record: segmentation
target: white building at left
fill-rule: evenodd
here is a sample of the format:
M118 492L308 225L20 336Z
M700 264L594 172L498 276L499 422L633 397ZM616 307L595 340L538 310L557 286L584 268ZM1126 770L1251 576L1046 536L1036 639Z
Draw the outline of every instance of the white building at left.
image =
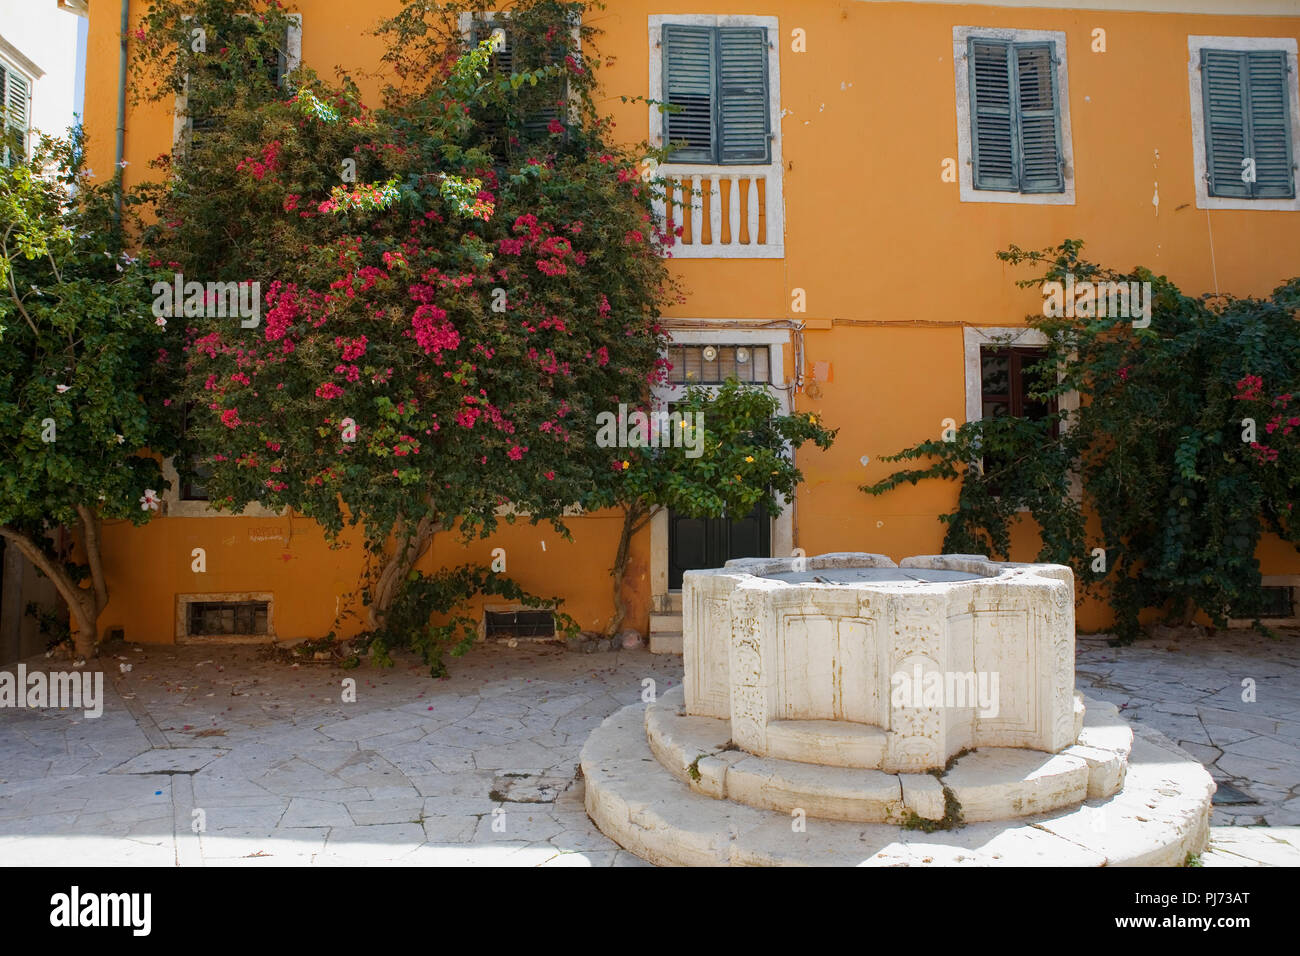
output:
M0 0L0 106L4 115L4 128L16 136L21 148L29 154L38 132L62 135L81 118L84 89L87 25L87 0ZM1 161L9 162L8 138Z

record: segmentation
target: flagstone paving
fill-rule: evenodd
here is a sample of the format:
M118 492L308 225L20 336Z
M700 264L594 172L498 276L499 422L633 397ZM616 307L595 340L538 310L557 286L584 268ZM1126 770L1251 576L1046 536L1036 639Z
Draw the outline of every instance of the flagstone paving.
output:
M482 644L451 664L452 677L434 681L414 658L398 656L392 669L279 664L254 647L120 647L100 662L106 670L104 713L94 720L71 710L0 709L0 865L417 865L440 864L583 866L646 865L605 838L585 815L577 758L588 733L612 712L641 699L648 678L659 693L681 681L681 658L630 651L586 655L522 641L518 648ZM1153 725L1201 759L1235 802L1216 804L1207 866L1300 865L1300 634L1276 641L1236 632L1178 645L1153 640L1118 649L1090 637L1079 641L1078 685L1086 694L1116 703L1130 719ZM356 680L356 702L343 702L343 680ZM1241 700L1246 679L1254 682L1255 702ZM39 657L28 668L54 664Z

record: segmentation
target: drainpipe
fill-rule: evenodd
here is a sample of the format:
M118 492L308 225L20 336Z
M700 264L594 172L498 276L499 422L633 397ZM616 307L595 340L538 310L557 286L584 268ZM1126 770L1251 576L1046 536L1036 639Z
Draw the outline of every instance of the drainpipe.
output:
M121 164L124 158L124 145L126 114L127 53L129 18L129 0L121 0L118 107L116 133L115 158L115 174L118 179L118 186L115 203L115 219L120 222L122 209L124 169Z

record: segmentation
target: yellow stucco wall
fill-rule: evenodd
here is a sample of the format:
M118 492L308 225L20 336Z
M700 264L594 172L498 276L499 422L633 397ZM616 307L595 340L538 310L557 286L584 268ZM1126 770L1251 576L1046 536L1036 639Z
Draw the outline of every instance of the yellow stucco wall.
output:
M1222 289L1239 295L1264 294L1297 271L1300 213L1196 209L1187 67L1189 34L1300 38L1300 16L1206 15L1033 7L808 0L737 2L612 0L596 18L608 109L630 143L647 138L648 109L618 102L618 94L648 94L648 14L753 13L778 17L786 230L784 259L677 261L689 299L672 314L689 318L833 320L806 333L806 360L832 362L832 375L816 400L801 393L795 405L842 429L834 450L800 455L807 482L796 503L796 545L810 552L867 549L900 557L939 550L943 529L936 517L955 502L956 486L928 483L872 499L856 488L888 473L878 458L938 432L943 419L965 420L962 325L1016 326L1042 302L1036 292L1014 287L1019 274L993 257L1010 243L1041 249L1068 237L1085 239L1089 258L1118 266L1147 265L1192 293ZM356 588L361 550L328 551L309 523L297 518L291 542L249 542L249 531L288 520L165 518L140 531L109 527L105 539L114 598L100 626L123 625L132 640L170 641L176 592L273 590L277 630L282 636L318 635L331 627L337 597ZM1075 205L961 203L957 184L941 180L942 160L958 156L952 44L955 25L1064 31L1066 40L1076 191ZM601 516L575 520L572 545L523 525L467 549L441 536L425 565L453 564L506 546L510 573L533 591L561 594L584 627L598 626L609 612L608 568L616 542L617 520ZM393 1L301 0L304 61L321 73L378 69L381 44L366 31L400 5ZM118 49L116 4L92 4L85 103L92 169L112 168ZM148 160L171 149L172 118L168 107L146 104L130 109L126 135L127 182L147 173ZM638 537L629 578L630 625L645 628L649 604L649 533ZM1279 541L1267 541L1259 552L1265 573L1300 573L1300 556ZM1016 558L1031 559L1037 548L1032 527L1018 534ZM208 573L189 573L190 548L208 548ZM1085 629L1105 625L1103 610L1087 604L1079 616ZM806 290L807 314L791 314L791 290ZM806 31L807 53L791 52L793 29ZM1106 53L1090 52L1095 28L1106 30ZM1245 12L1279 7L1263 2L1235 5ZM1190 9L1194 5L1151 1L1143 6ZM360 83L373 96L381 81L371 76Z

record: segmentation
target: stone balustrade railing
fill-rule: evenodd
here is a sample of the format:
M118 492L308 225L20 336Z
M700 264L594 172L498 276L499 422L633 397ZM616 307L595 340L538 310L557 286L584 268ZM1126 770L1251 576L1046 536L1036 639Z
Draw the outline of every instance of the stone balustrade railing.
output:
M780 168L773 166L695 166L672 164L659 167L657 180L664 193L655 204L661 221L669 221L674 229L681 228L681 233L671 250L674 258L782 258L784 229Z

